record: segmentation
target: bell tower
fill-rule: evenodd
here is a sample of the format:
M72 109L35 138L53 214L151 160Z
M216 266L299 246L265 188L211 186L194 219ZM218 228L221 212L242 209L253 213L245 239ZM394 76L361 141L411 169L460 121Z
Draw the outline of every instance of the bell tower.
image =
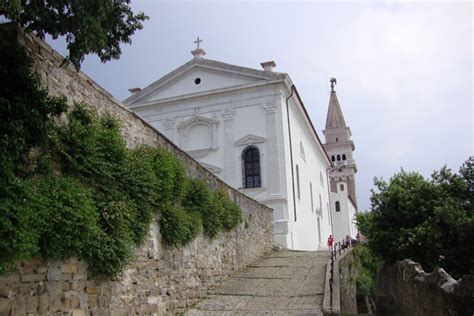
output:
M331 90L325 129L323 132L325 136L325 142L324 147L333 165L329 174L331 187L331 192L336 193L346 188L348 197L357 210L357 206L355 180L355 174L358 170L352 153L355 149L354 143L351 139L351 130L346 125L342 111L336 94L335 87L337 82L335 78L330 78Z

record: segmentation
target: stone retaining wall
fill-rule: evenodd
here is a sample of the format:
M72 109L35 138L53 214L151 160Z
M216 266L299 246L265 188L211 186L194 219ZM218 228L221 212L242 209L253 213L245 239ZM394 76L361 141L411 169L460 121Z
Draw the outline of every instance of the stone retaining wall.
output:
M327 264L326 273L325 288L322 307L323 315L340 315L338 314L350 315L357 314L356 287L357 267L353 253L353 248L352 247L339 252L338 250L336 259L334 261L333 271L334 277L333 279L332 294L330 290L331 266L331 259L330 257Z
M377 314L384 315L429 315L434 316L457 315L461 316L466 315L474 315L474 276L470 275L466 275L461 279L457 281L442 269L438 269L430 273L426 273L420 265L408 259L406 259L391 266L385 264L377 275Z
M39 257L22 264L16 273L0 278L0 315L50 314L73 315L86 315L175 314L194 304L201 297L205 295L209 287L226 278L234 271L254 261L272 248L272 210L231 188L200 165L188 155L180 150L150 125L128 109L82 72L78 72L71 66L59 67L64 59L47 44L28 34L24 34L16 25L0 25L0 32L11 32L32 57L43 84L54 95L66 96L70 102L85 102L93 107L99 114L110 113L119 118L123 124L122 133L129 147L144 144L165 148L175 153L184 163L188 175L205 179L213 189L219 188L226 189L243 211L243 222L236 230L220 233L214 240L201 235L185 247L175 248L162 244L158 224L159 214L151 226L148 238L136 251L135 259L126 270L114 279L102 279L92 276L88 271L87 263L73 259L45 262Z
M346 254L339 262L340 288L340 293L341 311L344 315L353 314L357 314L357 298L356 300L357 291L356 280L358 272L357 269L358 265L355 258L352 249Z

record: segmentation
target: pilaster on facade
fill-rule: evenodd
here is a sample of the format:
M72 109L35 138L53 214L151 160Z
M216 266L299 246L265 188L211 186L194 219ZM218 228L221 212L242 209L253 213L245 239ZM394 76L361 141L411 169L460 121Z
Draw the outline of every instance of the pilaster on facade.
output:
M264 109L266 114L275 114L277 109L277 102L275 101L267 101L262 104L262 106Z
M231 108L221 110L221 114L223 118L224 138L223 150L224 152L224 180L229 183L235 181L236 175L235 165L234 158L234 145L233 147L234 139L234 120L236 113L236 109Z
M165 129L165 134L170 140L174 140L174 131L176 122L176 118L168 118L163 121L164 131Z
M225 122L226 121L233 120L235 118L236 110L232 108L227 108L222 110L221 109L221 114Z

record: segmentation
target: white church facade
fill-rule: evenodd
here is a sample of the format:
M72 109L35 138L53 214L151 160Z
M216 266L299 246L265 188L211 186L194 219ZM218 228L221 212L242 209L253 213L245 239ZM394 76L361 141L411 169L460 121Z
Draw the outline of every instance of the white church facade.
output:
M123 101L129 108L137 113L209 170L230 185L240 190L245 194L274 209L274 244L290 249L305 250L326 249L327 238L334 230L330 176L333 164L310 119L296 88L287 74L274 72L275 62L262 63L263 70L257 70L206 59L204 50L199 48L193 51L194 58L190 61L143 89L131 89L132 96Z

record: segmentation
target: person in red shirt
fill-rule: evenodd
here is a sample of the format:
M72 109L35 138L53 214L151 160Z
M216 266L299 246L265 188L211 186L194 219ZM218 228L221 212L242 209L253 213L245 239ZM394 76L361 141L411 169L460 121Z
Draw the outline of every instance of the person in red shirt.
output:
M334 250L333 249L333 243L334 239L332 235L329 235L327 242L327 245L330 251Z

